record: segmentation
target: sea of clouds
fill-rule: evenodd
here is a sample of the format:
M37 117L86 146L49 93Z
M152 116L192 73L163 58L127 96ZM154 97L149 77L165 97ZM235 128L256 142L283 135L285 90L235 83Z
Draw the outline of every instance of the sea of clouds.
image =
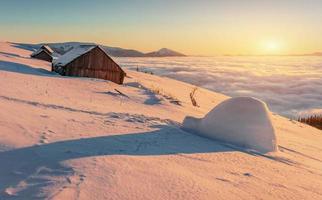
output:
M291 118L296 118L301 115L307 115L311 113L322 113L322 57L285 57L281 56L277 57L272 57L268 56L258 57L237 56L235 57L224 56L222 57L184 57L162 58L117 58L118 63L122 66L129 69L152 72L158 75L164 76L183 81L202 87L234 97L239 96L251 96L261 99L266 102L272 111Z

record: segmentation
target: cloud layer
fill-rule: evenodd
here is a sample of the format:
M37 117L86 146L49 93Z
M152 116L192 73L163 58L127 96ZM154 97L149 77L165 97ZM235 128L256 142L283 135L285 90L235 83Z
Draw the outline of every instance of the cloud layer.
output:
M239 96L252 96L263 100L267 103L271 110L288 117L296 117L303 113L308 114L312 110L315 114L317 110L322 110L322 57L187 57L183 58L117 58L117 61L125 68L133 69L140 68L140 70L151 71L156 74L187 82L202 87L234 97Z

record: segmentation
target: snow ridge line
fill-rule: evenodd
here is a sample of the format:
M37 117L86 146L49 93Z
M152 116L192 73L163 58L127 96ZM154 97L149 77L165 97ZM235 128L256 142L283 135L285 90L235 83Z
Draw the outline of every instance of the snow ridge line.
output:
M94 111L89 111L78 109L67 107L59 105L51 104L47 104L34 101L30 101L16 98L4 96L0 96L0 98L6 100L21 103L30 105L38 107L42 107L54 109L59 109L67 111L75 112L79 112L89 114L98 115L102 116L107 114L106 113L102 113Z
M315 158L313 157L302 153L291 149L283 146L279 145L279 148L293 153L296 154L300 155L307 158L320 162L322 162L322 160L321 160L317 158Z
M11 97L4 96L0 96L0 99L6 100L29 105L37 107L41 107L53 109L58 109L71 112L83 113L92 115L103 116L108 116L114 118L124 119L129 122L139 122L143 123L146 121L157 121L171 125L176 126L180 126L180 123L174 121L169 119L162 119L157 117L153 117L147 116L140 114L120 113L111 112L105 113L103 113L95 111L83 110L64 106L52 104L47 104L34 101L25 100Z

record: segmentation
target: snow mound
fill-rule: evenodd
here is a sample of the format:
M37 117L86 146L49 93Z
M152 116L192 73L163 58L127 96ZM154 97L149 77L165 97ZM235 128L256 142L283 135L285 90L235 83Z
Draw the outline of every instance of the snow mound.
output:
M236 145L241 147L248 148L264 153L275 151L277 150L276 137L274 128L271 120L270 113L266 105L263 101L250 97L237 97L235 98L231 98L221 103L211 110L204 118L200 119L189 117L185 117L183 124L184 129L192 130L203 136L213 139L219 140Z

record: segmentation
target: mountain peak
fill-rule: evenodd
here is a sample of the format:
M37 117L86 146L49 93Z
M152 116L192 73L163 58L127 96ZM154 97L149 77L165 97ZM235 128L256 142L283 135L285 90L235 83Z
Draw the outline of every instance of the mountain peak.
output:
M152 52L144 54L146 55L144 56L158 57L179 56L186 56L183 54L170 49L166 48L162 48L157 51Z

